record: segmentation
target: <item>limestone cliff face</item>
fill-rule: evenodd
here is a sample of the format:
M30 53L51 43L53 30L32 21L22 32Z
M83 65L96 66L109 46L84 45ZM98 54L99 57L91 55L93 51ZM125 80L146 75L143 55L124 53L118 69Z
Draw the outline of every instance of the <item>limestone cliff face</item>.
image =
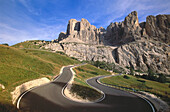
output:
M100 45L91 45L80 43L53 43L46 45L45 46L46 49L50 49L54 51L61 51L65 53L70 57L74 57L82 61L82 60L93 61L103 61L111 63L114 63L121 66L122 67L132 67L136 70L140 70L146 72L148 71L148 68L151 68L154 72L159 73L170 74L170 48L167 44L163 43L156 42L143 40L139 40L141 41L136 41L116 47Z
M157 15L159 16L154 17L156 16L148 16L146 19L146 24L145 26L146 32L149 38L152 39L159 41L160 41L170 44L170 15Z
M61 51L67 54L68 56L77 58L78 59L82 61L84 60L93 61L103 61L112 63L112 62L116 63L115 62L113 51L116 48L114 47L108 47L101 45L97 46L99 45L91 45L80 43L53 43L43 46L47 49L50 49L54 51Z
M139 24L137 13L135 10L134 12L132 12L127 16L123 22L118 22L120 23L114 22L116 23L111 23L107 28L107 32L104 38L107 42L113 45L116 44L124 44L141 38L141 30L142 30Z
M63 33L60 33L59 38L59 40L62 40L66 38L71 38L69 39L76 38L78 41L78 39L84 42L84 43L96 45L97 44L102 44L102 41L103 35L105 31L105 29L103 28L99 28L99 29L95 27L96 26L90 24L86 19L81 19L81 21L78 21L74 19L70 19L72 20L69 20L69 22L67 26L67 30L66 35L63 36Z
M146 18L146 22L141 23L139 24L137 12L135 11L133 12L132 12L127 16L123 22L118 22L120 23L114 22L116 23L111 23L107 28L107 32L104 39L109 43L112 45L117 44L125 44L136 40L140 40L144 38L147 38L152 40L161 41L169 44L170 42L170 15L159 15L155 17L156 16L149 16Z
M58 41L64 40L63 39L67 38L66 33L62 32L59 34Z
M132 67L135 69L136 69L143 71L147 71L149 67L150 68L155 72L158 73L163 73L170 74L170 56L167 54L170 53L170 49L168 45L163 43L148 41L136 41L138 42L134 42L124 45L123 45L117 48L115 51L116 60L115 61L120 65L125 66Z
M116 23L112 23L107 27L107 31L103 27L97 28L89 23L85 18L80 21L73 19L71 19L68 24L66 33L61 32L58 39L58 43L51 43L47 45L43 46L47 49L51 49L55 51L61 51L72 57L74 57L80 60L97 61L97 60L101 61L105 61L110 63L114 63L123 67L131 67L143 71L147 71L149 67L156 72L161 73L170 74L170 48L168 44L170 43L170 15L159 15L155 17L153 16L148 16L145 22L139 23L138 18L137 11L133 11L127 16L123 22Z

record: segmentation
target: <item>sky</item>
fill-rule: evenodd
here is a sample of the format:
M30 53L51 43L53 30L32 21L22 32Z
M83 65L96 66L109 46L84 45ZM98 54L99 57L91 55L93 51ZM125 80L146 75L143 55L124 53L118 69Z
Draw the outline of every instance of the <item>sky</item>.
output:
M102 26L102 27L106 28L112 22L119 22L123 21L128 14L133 11L138 11L139 22L146 21L146 17L149 15L170 14L170 0L0 0L0 44L4 43L8 43L9 45L13 45L20 42L27 40L50 40L57 39L60 32L65 32L67 27L68 21L71 19L76 19L80 21L82 17L83 18L87 19L90 23L98 28Z

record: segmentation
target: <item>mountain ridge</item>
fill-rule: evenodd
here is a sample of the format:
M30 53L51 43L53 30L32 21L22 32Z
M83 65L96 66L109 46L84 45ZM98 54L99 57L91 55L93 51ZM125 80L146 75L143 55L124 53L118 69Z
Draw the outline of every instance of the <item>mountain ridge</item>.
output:
M137 11L132 11L129 15L125 17L124 21L117 23L118 22L112 23L105 29L101 27L97 28L93 25L92 25L84 18L79 21L73 19L69 20L67 27L66 33L61 31L58 38L50 43L44 45L40 48L50 49L54 51L61 51L68 55L68 56L77 58L79 60L84 61L82 60L91 61L103 61L116 64L124 69L127 74L130 71L127 68L131 67L135 70L140 70L146 73L150 69L157 73L161 73L170 75L170 48L168 44L170 43L170 15L147 16L146 22L139 23Z
M161 41L165 43L170 43L170 39L168 38L170 35L170 28L169 30L170 24L169 26L170 19L170 15L161 15L153 16L151 15L146 17L146 22L143 22L139 23L137 11L133 11L125 17L124 21L117 23L119 22L111 22L109 26L105 29L103 27L97 28L93 25L90 24L87 19L82 18L81 21L77 21L76 19L70 19L68 23L66 33L62 32L60 33L57 41L60 41L66 38L72 37L73 38L77 38L83 41L88 44L94 44L94 45L98 44L102 44L107 45L107 44L111 45L115 45L117 42L119 45L123 44L127 44L125 43L131 42L135 40L139 40L142 38L141 37L145 39L151 39Z

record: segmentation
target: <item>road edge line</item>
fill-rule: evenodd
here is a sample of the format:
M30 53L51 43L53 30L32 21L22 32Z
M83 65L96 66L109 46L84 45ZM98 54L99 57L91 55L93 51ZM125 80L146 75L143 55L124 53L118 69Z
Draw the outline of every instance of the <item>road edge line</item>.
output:
M72 80L73 76L73 75L77 74L73 71L73 67L74 68L78 66L74 66L70 68L70 70L72 73L72 77L71 78L64 87L63 87L61 92L64 97L72 101L80 103L96 103L102 101L105 97L105 93L102 91L98 89L93 86L90 85L87 81L91 79L93 78L91 78L86 80L86 83L93 88L99 92L103 94L103 96L95 101L93 102L91 101L87 102L72 100L72 99L67 97L64 93L64 91L66 88L69 82Z
M130 92L127 93L129 93L137 96L141 98L147 102L150 106L151 107L153 112L156 112L154 107L152 103L147 99L134 93ZM101 82L99 80L103 78L115 76L113 75L109 75L111 76L102 77L97 79L97 82L100 84L105 86L115 88L111 86L108 86L108 85ZM126 90L126 92L127 92L127 91Z
M45 84L31 88L32 89L27 90L20 95L22 96L19 96L16 104L16 105L19 110L19 104L23 96L32 90L37 88L38 87L48 84L47 82L46 84ZM54 78L53 81L57 80L61 75L63 72L64 67L66 67L66 66L62 66L61 70L60 68L60 72L58 76L59 77ZM73 65L69 65L67 66L72 66ZM52 82L51 80L49 83Z
M19 109L19 105L20 101L24 95L31 91L32 90L38 88L38 87L46 85L50 83L49 81L48 83L47 83L37 86L31 88L22 93L21 96L19 96L16 104L18 109Z

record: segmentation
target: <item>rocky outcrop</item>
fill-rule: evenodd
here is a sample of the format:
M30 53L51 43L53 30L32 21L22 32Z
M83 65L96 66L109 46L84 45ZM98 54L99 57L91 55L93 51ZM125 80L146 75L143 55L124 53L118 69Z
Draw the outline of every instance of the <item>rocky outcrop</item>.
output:
M5 89L5 86L2 84L0 84L0 88Z
M48 49L54 51L63 51L64 47L63 48L62 44L56 43L49 43L51 44L44 45L43 48Z
M60 41L66 38L66 36L67 38L66 33L62 32L59 34L58 41Z
M75 40L82 41L85 43L90 44L102 44L103 36L105 32L105 29L101 27L100 29L99 27L99 29L95 27L96 26L90 24L86 19L81 19L81 21L78 21L74 19L71 19L71 21L70 19L67 27L67 31L66 34L62 33L60 33L59 38L59 40L62 40L66 38L70 38L72 39L75 38L77 39ZM62 43L62 42L63 41L59 42ZM69 39L67 39L69 40L71 40Z
M145 26L146 32L149 38L152 39L159 41L160 41L170 44L170 15L157 15L159 16L154 17L156 16L148 16L146 19L146 24Z
M81 61L83 60L92 61L103 61L111 63L115 63L115 64L125 68L127 67L131 67L136 70L140 70L146 72L147 72L149 68L153 70L154 72L159 73L170 74L170 64L169 66L170 60L170 47L166 44L155 41L151 41L141 40L140 41L136 41L116 47L100 45L91 45L79 43L64 43L60 44L56 43L55 44L51 43L51 44L45 46L45 47L55 51L61 51L71 57L74 57Z
M118 22L120 23L114 22L116 23L111 23L107 28L107 32L104 38L106 41L112 45L119 44L124 44L141 38L141 30L142 30L139 24L137 13L135 10L134 12L132 12L127 16L123 22Z
M114 62L114 59L112 55L112 48L107 47L103 46L91 46L83 44L76 44L72 43L74 44L66 44L62 46L64 46L64 50L66 54L72 57L74 57L80 60L96 61L99 60L99 61L103 61L110 62L110 63Z
M116 48L114 47L108 47L101 45L91 45L80 43L59 43L61 44L55 43L56 44L52 43L51 44L45 45L45 49L50 49L54 51L61 51L68 55L68 56L77 58L78 59L81 61L84 60L93 61L97 61L97 60L101 61L110 62L110 63L115 62L114 59L112 51Z
M121 46L116 49L115 48L115 52L116 60L115 61L120 65L134 68L135 70L148 71L148 68L152 69L153 71L157 73L161 73L170 74L170 57L168 54L170 51L170 50L169 46L163 43L148 41L138 41L140 42L135 42L124 45Z

